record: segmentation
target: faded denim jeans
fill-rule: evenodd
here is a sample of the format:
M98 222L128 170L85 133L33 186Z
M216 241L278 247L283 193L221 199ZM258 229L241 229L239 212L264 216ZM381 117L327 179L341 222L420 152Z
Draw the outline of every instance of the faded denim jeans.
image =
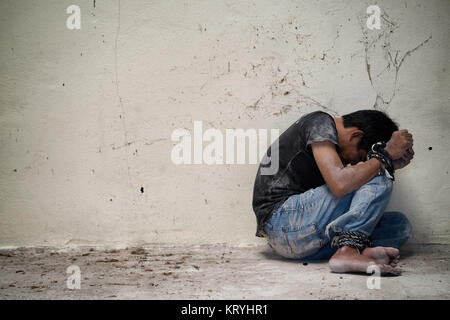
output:
M355 191L341 198L334 196L326 184L303 193L289 197L273 214L264 227L264 231L267 235L269 246L275 250L281 256L292 259L309 260L317 260L328 259L336 252L337 248L331 246L331 241L337 231L356 231L372 237L374 246L380 246L400 248L407 240L411 232L411 226L405 215L399 212L385 212L388 203L393 189L393 182L383 175L378 175Z

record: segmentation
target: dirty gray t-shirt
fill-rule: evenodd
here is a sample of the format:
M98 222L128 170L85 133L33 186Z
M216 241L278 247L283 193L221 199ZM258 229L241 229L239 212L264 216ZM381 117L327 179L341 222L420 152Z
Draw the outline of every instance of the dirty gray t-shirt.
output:
M336 145L338 151L338 145L337 130L332 116L322 111L317 111L305 115L298 120L278 137L279 159L279 170L273 175L261 175L261 163L258 170L254 186L253 199L253 209L256 215L257 221L257 229L256 236L260 237L262 236L260 232L273 213L280 206L291 196L295 194L300 194L308 190L322 185L325 183L315 161L310 145L315 142L324 141L330 141ZM272 144L265 155L271 156L271 149L276 144Z

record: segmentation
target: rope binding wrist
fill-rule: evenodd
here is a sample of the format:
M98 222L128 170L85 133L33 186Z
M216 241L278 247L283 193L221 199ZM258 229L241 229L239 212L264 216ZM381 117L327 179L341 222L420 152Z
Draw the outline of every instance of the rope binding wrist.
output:
M393 164L393 160L391 156L384 148L386 147L386 143L382 141L376 143L372 145L371 149L368 153L367 156L367 160L374 158L378 159L380 162L381 166L381 170L385 175L387 177L393 181L395 180L394 175L395 172Z

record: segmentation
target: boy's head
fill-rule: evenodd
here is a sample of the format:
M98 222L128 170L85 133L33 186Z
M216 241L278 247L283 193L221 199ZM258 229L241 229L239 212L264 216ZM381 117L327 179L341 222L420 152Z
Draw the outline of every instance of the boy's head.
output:
M345 133L340 141L341 155L344 159L344 162L354 164L365 160L367 153L373 144L380 141L389 142L393 132L399 130L397 124L383 112L375 110L362 110L351 113L342 116Z

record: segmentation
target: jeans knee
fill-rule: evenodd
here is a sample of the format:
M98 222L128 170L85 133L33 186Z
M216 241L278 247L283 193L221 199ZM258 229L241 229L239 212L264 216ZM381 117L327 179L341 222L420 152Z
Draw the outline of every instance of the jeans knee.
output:
M379 190L382 192L380 193L385 193L389 194L392 192L393 188L393 184L392 180L391 180L384 175L377 175L371 180L366 184L371 185L372 185L376 186L377 190Z

